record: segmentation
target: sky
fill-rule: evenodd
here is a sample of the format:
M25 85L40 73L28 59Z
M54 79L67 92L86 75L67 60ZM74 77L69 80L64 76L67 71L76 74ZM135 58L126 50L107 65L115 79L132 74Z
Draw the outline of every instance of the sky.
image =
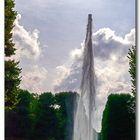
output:
M109 0L47 0L32 0L28 1L22 0L15 0L15 9L19 12L15 23L15 27L13 31L13 38L17 49L16 54L13 58L20 61L20 66L22 69L22 74L21 88L29 90L31 92L41 93L47 91L58 92L66 90L79 91L81 76L82 62L83 46L86 33L87 19L89 13L91 13L93 17L93 45L95 65L96 83L96 99L98 107L97 112L96 130L99 131L101 126L101 120L102 112L108 96L111 93L115 93L130 92L131 88L130 76L128 72L129 66L127 56L128 50L132 44L135 44L135 0L119 0L115 1Z

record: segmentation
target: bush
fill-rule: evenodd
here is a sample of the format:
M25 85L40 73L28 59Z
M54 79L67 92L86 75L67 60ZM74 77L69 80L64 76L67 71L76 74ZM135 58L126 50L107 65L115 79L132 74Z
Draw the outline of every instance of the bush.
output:
M135 117L133 111L132 113L130 107L132 103L132 96L128 94L112 94L108 97L108 101L107 102L103 113L102 124L101 139L104 140L134 140L135 138L135 123L134 119Z

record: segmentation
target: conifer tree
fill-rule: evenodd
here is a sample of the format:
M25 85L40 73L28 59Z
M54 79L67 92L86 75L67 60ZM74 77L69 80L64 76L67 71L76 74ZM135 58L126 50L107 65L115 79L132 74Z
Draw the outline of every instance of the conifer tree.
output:
M129 60L129 71L131 78L132 86L131 90L132 88L133 97L131 101L130 99L131 104L130 105L129 110L132 115L130 116L133 116L132 119L135 125L136 115L136 46L132 46L132 47L133 48L129 49L128 56L127 56Z
M16 18L17 13L14 9L15 4L13 0L5 0L5 57L9 57L6 61L5 59L5 109L7 110L11 109L16 105L17 101L18 103L17 96L19 92L19 88L20 80L19 75L21 71L21 70L18 66L19 62L15 62L15 60L12 60L10 57L15 54L15 50L16 50L13 42L12 35L13 37L12 30L14 27L14 22Z
M131 76L132 88L132 92L135 97L136 93L136 46L132 46L132 47L133 48L129 49L128 56L127 56L129 59L129 64L130 68L129 66L129 72Z

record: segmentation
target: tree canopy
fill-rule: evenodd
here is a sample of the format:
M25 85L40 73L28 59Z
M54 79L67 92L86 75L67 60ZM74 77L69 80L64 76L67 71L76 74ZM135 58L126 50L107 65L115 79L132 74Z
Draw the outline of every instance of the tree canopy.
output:
M129 66L129 72L131 76L132 88L132 92L134 95L135 97L136 93L136 46L132 46L132 47L133 48L129 49L128 56L127 56L129 59L129 64L130 68Z
M108 98L103 114L102 123L101 140L135 140L135 123L132 118L134 117L134 114L130 111L129 107L132 102L130 102L133 97L131 95L127 94L111 94Z
M19 62L15 62L15 61L9 58L8 59L8 61L6 58L5 63L5 109L11 109L16 105L17 101L18 103L17 96L19 92L19 88L20 80L19 74L21 73L21 69L18 66ZM9 57L15 54L15 49L16 51L13 41L13 35L12 30L14 27L14 22L16 18L17 13L14 9L14 5L15 5L13 0L5 0L5 56L7 57Z
M45 139L50 140L70 140L71 136L72 136L73 124L73 115L68 114L73 113L74 109L74 99L76 95L76 93L70 92L66 92L58 93L54 95L50 92L46 92L39 95L33 94L29 92L26 90L20 90L20 94L19 92L18 97L19 102L16 105L14 109L6 111L6 126L5 130L6 134L6 139L11 138L16 138L20 139L22 138L26 139L43 140Z

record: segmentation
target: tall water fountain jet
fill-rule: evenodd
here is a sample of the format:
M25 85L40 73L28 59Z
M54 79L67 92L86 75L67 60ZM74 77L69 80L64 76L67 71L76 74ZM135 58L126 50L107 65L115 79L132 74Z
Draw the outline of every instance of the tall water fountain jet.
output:
M96 140L98 139L96 131L94 129L94 121L95 103L95 83L94 64L92 46L92 15L90 14L89 13L88 18L87 32L86 35L84 51L83 62L82 78L81 85L81 93L78 99L77 100L77 106L74 119L74 125L73 140Z

